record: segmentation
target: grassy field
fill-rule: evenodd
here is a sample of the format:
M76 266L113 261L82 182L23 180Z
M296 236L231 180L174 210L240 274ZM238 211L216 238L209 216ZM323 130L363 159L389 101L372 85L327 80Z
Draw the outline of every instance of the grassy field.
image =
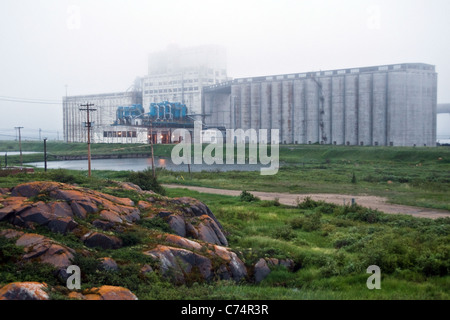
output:
M422 219L399 215L389 215L357 206L340 206L306 200L296 207L280 205L277 201L249 201L248 197L236 197L198 193L181 188L165 190L169 197L187 196L196 198L207 204L224 227L230 246L247 265L253 265L261 258L267 257L292 259L296 265L293 272L281 267L274 268L267 278L258 284L223 281L207 283L195 282L180 286L173 285L155 273L143 278L129 276L137 270L145 257L138 253L141 244L149 240L140 238L139 225L132 237L136 244L119 249L95 253L99 256L110 256L120 263L120 271L115 274L97 272L93 266L96 256L75 261L87 274L82 286L89 287L105 284L124 286L131 290L141 299L254 299L258 300L287 299L450 299L450 219ZM96 176L88 178L82 172L59 170L51 170L46 173L39 171L32 175L21 174L16 176L0 178L0 186L12 186L18 183L31 180L52 180L81 185L101 191L108 191L109 180L101 177L112 176L113 172L95 172ZM33 280L52 284L56 281L45 266L35 264L23 267L19 274L4 264L0 271L0 282ZM365 284L369 276L366 271L369 265L378 265L381 270L381 290L369 290ZM44 228L36 228L36 232L72 246L82 245L76 237L55 235ZM2 244L2 257L15 254L11 244ZM131 173L123 171L114 175L115 179L128 180ZM115 195L133 197L133 193ZM2 222L0 229L9 227Z
M440 209L450 210L450 148L446 147L427 148L421 147L365 147L310 145L280 145L280 158L281 168L275 176L263 176L258 172L196 172L191 174L158 170L159 181L163 183L172 183L239 190L268 191L295 193L316 193L367 194L385 197L392 203ZM150 153L150 145L124 144L92 144L92 154ZM49 161L55 155L86 155L86 143L76 143L48 142ZM170 157L172 145L154 145L155 156ZM18 141L2 141L0 145L0 152L18 150ZM21 145L24 151L43 151L43 143L25 142ZM99 177L111 178L120 177L120 172L99 172L93 173ZM24 162L42 161L42 155L24 155ZM19 161L19 156L10 156L8 162L17 165Z

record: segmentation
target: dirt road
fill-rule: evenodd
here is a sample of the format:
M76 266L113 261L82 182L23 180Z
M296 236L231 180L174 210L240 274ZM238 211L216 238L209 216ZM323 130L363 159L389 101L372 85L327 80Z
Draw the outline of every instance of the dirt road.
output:
M358 204L362 206L378 210L386 213L395 214L406 214L418 217L434 219L444 217L450 217L450 212L445 210L441 210L401 205L391 204L387 203L387 199L381 197L371 196L358 196L335 194L296 194L269 192L250 191L252 194L258 197L262 200L273 200L278 197L280 203L287 205L296 205L297 199L301 201L309 196L312 200L320 201L320 200L340 205L351 204L353 199ZM242 191L201 187L170 184L164 184L163 186L167 188L184 188L204 193L238 196Z

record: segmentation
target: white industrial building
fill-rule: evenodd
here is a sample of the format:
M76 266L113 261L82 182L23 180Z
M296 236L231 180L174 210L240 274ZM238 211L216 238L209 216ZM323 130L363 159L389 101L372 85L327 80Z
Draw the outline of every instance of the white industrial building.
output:
M119 93L63 97L64 119L64 137L67 142L87 142L86 111L80 111L80 104L92 103L97 110L91 113L92 143L149 143L151 138L154 143L171 143L180 139L171 135L176 128L192 129L194 120L201 120L203 125L202 141L215 141L215 133L218 129L224 134L226 129L280 129L279 143L296 144L315 144L393 146L436 146L437 90L437 74L433 65L421 63L410 63L356 68L232 79L227 76L226 53L223 47L210 45L187 48L169 46L166 50L150 54L148 62L148 74L135 83L130 91ZM183 115L179 113L182 105Z
M176 46L170 46L164 51L153 53L149 55L149 63L148 74L143 80L143 105L147 106L151 103L157 103L163 101L179 101L187 106L189 114L199 120L202 113L202 91L203 87L223 82L230 80L227 76L226 53L225 49L219 46L209 45L186 48L180 48Z
M133 124L123 125L117 122L117 111L119 107L126 107L134 105L142 105L145 112L149 112L151 103L172 102L179 102L187 107L187 118L178 125L182 128L193 128L193 120L202 120L203 92L204 87L230 80L227 76L226 51L223 47L214 45L181 48L175 46L169 46L166 50L149 54L148 74L136 81L132 89L126 92L63 97L63 106L64 140L68 142L87 142L86 111L80 111L80 104L92 103L95 110L91 114L91 142L96 143L147 143L152 135L155 143L170 143L180 137L173 137L172 132L178 127L177 123L169 123L165 121L156 121L151 133L149 127L142 125L142 119L137 119ZM185 123L189 119L192 125Z

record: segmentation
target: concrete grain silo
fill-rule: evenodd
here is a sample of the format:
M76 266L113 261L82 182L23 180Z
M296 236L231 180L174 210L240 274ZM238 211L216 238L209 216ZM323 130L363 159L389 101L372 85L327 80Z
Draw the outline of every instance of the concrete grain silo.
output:
M315 144L401 146L436 146L436 116L437 76L434 66L425 63L392 65L259 77L237 79L204 88L204 96L205 124L210 127L219 126L229 129L280 129L280 143L295 144ZM218 117L217 114L229 114L230 117Z

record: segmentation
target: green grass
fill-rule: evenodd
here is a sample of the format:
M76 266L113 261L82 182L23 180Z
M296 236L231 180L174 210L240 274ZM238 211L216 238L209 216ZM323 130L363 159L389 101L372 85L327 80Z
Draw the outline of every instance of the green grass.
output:
M150 240L144 236L149 229L153 232L168 231L161 222L137 224L130 235L123 239L128 244L121 249L95 253L93 257L110 256L118 260L120 272L116 274L92 272L84 277L84 287L103 284L130 286L140 299L420 299L450 299L450 219L423 219L399 215L389 215L356 206L339 206L306 200L298 207L289 207L273 201L241 201L246 198L200 193L184 189L181 184L179 189L166 189L169 197L190 196L206 203L224 227L231 247L247 265L252 265L262 257L273 257L281 259L292 259L295 263L295 272L289 272L281 267L275 268L269 276L258 285L223 281L215 283L190 283L184 286L174 286L155 273L138 277L126 277L145 263L152 263L138 253ZM386 197L394 203L450 210L450 149L445 147L433 148L405 148L320 146L280 146L280 155L283 166L276 176L262 176L257 172L193 172L191 178L180 179L181 173L158 170L158 182L174 183L250 191L254 190L299 193L325 193L368 194ZM86 171L50 170L46 173L39 169L33 174L23 174L0 178L0 187L11 187L19 183L34 180L55 180L85 186L138 200L138 195L109 189L114 180L128 181L130 171L93 171L93 176L88 179ZM33 271L40 280L53 282L46 274L48 267L24 265L20 270L2 269L0 283L16 277L29 280ZM381 290L370 290L366 288L367 267L372 264L380 266L382 275ZM55 144L53 149L62 154L66 152L83 153L84 144ZM123 152L128 145L94 145L97 152ZM12 244L4 242L4 259L13 259L18 253ZM55 240L74 246L82 246L75 238L55 236ZM171 146L155 146L156 155L169 156ZM89 270L96 261L87 259L79 262ZM44 230L36 229L47 236L52 235ZM0 143L0 151L9 146ZM134 144L129 150L140 147Z
M288 258L294 260L297 271L290 272L283 268L277 268L259 285L232 285L215 287L213 295L228 297L237 299L450 299L450 219L429 220L399 215L389 215L359 207L328 205L311 201L301 206L303 209L285 206L267 206L257 202L244 202L235 197L200 193L181 188L167 190L169 196L190 196L199 199L207 204L215 214L227 232L230 246L238 252L242 260L252 265L262 257ZM367 267L373 264L380 266L382 273L382 290L367 290L366 281L369 276L366 272ZM291 223L296 219L319 221L315 229Z
M77 256L74 263L83 267L82 288L88 288L101 285L115 285L127 287L142 299L336 299L450 299L450 219L420 219L402 215L390 215L357 206L340 206L307 200L295 207L286 206L273 201L248 201L244 198L200 193L181 188L166 190L168 197L188 196L196 198L208 205L225 229L230 246L248 266L253 265L261 258L293 259L295 267L293 273L282 267L275 267L271 274L259 284L223 281L207 283L190 282L182 286L173 285L155 273L144 276L138 272L144 263L155 266L153 261L140 253L147 247L158 243L156 239L148 236L148 232L156 233L168 231L162 222L155 221L148 223L143 220L121 237L125 247L115 250L90 250L90 256ZM34 175L20 175L3 179L0 186L11 186L20 181L32 180L37 177L43 179L54 177L120 196L124 196L121 190L108 189L114 183L110 180L97 177L88 178L76 172L51 170L47 173L39 172ZM52 276L54 270L47 265L33 264L22 264L18 270L8 264L0 264L0 283L15 281L45 281L52 285L61 285L60 281ZM382 274L381 290L369 290L366 286L367 277L366 268L373 264L380 266ZM53 234L44 228L36 228L35 232L77 249L85 248L76 237ZM3 240L0 252L0 261L16 261L22 252L11 241ZM114 258L119 266L119 272L98 271L98 259L105 256ZM1 222L0 229L8 227L7 223ZM126 194L139 201L138 195Z

